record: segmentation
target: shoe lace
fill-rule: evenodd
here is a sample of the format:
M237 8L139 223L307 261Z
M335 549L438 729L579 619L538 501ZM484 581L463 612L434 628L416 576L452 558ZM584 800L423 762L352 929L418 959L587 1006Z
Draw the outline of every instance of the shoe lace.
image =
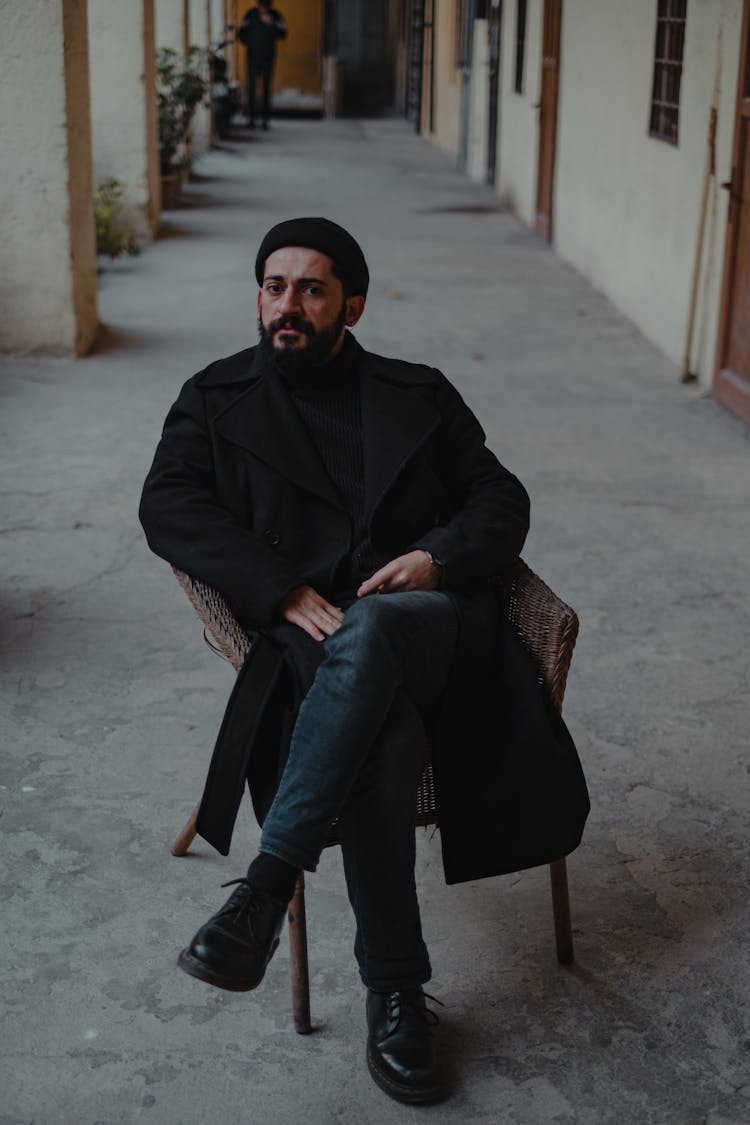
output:
M229 899L220 913L225 914L245 912L252 914L257 913L261 905L258 899L254 885L244 876L221 884L222 888L240 885L248 890L246 894L237 896L236 901L234 894Z
M429 1026L437 1026L440 1021L438 1014L418 1002L418 998L422 998L442 1007L446 1006L440 1001L422 990L412 992L394 991L387 996L388 1013L389 1019L399 1026L405 1007L423 1022Z

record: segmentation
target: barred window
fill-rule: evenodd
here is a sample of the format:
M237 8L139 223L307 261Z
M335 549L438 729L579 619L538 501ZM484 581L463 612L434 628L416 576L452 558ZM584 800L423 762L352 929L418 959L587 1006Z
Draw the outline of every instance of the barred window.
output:
M650 124L649 131L650 135L676 145L678 141L679 102L685 34L687 0L658 0Z
M525 45L527 6L526 0L517 0L516 17L515 60L514 83L514 91L520 94L523 92L524 64L525 56Z
M471 44L470 40L471 30L471 0L458 0L456 7L456 46L455 64L458 69L469 67L471 60Z

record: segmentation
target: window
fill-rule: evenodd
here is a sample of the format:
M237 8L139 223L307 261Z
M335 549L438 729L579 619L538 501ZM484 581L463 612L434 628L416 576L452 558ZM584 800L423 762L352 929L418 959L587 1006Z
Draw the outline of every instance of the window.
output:
M687 0L658 0L650 124L649 131L650 135L676 145L678 141L679 102L686 21Z
M523 85L525 50L526 19L527 9L526 0L517 0L516 15L515 65L514 80L514 88L517 93L523 93Z

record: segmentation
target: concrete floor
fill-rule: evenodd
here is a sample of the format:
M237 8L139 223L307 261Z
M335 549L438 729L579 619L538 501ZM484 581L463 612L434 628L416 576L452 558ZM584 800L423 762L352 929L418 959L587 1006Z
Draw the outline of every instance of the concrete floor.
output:
M700 391L680 386L675 369L571 269L399 121L280 122L269 135L228 144L203 159L179 209L166 215L163 238L137 258L101 265L101 312L107 346L89 359L11 358L1 365L3 510L2 892L4 931L0 1089L1 1125L181 1125L217 1121L225 1125L387 1125L398 1122L624 1125L736 1125L750 1122L749 920L747 703L750 692L750 452L747 429ZM374 350L438 364L457 383L484 423L491 445L531 491L533 526L524 557L579 611L582 623L565 708L589 778L593 809L584 843L569 863L578 962L567 971L556 964L545 870L446 889L442 881L438 839L419 834L419 881L435 976L429 990L442 1000L440 1038L451 1084L447 1102L427 1110L397 1106L372 1084L365 1066L363 996L351 955L352 932L338 854L330 851L308 884L315 1034L301 1039L292 1030L284 946L258 992L238 996L212 990L175 969L176 952L225 896L218 884L241 873L258 834L245 804L230 860L202 845L178 862L167 845L196 798L233 673L203 646L199 624L165 564L148 553L135 517L139 492L167 409L183 380L210 360L255 340L253 261L259 239L272 222L301 213L329 215L353 229L367 252L374 283L358 339Z

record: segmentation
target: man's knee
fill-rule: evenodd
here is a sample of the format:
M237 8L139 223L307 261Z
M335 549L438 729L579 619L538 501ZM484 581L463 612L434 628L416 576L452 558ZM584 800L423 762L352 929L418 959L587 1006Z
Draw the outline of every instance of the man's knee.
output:
M391 655L394 651L392 643L394 614L393 607L386 605L387 598L374 595L355 602L346 612L342 625L326 642L327 656L335 658L344 658L350 661L375 659L378 654Z
M342 628L346 628L349 633L362 639L365 644L382 637L384 633L390 632L398 616L396 603L393 598L388 596L371 595L358 600L346 611Z

